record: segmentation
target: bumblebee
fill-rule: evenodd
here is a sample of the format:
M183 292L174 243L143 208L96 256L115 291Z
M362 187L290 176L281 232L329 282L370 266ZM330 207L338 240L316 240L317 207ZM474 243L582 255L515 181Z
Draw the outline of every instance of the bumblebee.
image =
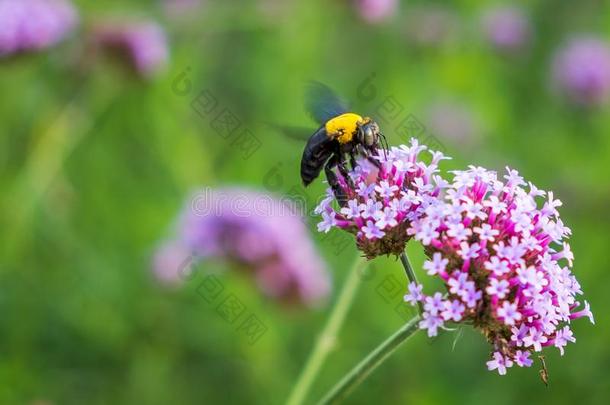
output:
M315 82L310 84L306 96L307 107L312 116L321 125L309 138L302 154L300 174L304 185L307 186L318 177L323 167L329 184L341 206L347 204L347 197L341 187L334 169L336 167L344 179L352 186L347 167L347 157L349 157L351 168L355 169L357 156L362 156L379 168L380 164L373 156L383 144L387 150L387 143L377 123L370 118L359 115L348 110L330 88L320 83Z

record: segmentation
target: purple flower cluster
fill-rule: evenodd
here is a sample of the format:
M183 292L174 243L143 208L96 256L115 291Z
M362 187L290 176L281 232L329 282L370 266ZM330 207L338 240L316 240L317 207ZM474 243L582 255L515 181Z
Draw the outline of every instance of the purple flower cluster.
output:
M487 11L483 17L483 27L488 40L491 44L499 50L506 51L515 51L524 47L530 39L532 30L528 19L521 8L514 7L497 7Z
M555 85L559 91L566 95L572 102L582 105L599 105L607 101L610 96L610 49L604 41L591 37L573 38L563 49L557 53L553 62L553 77Z
M357 10L361 17L364 21L371 24L380 22L392 16L396 11L399 5L397 0L355 0Z
M428 110L428 121L431 132L444 140L447 140L457 146L462 146L466 148L472 148L472 145L477 143L478 134L477 121L472 110L462 103L454 101L441 101L430 106Z
M196 14L198 10L202 5L202 0L163 0L162 6L165 12L169 17L176 18L191 15L194 13Z
M77 12L68 0L0 0L0 57L21 52L32 51L48 48L61 41L76 26L78 19Z
M415 45L425 47L434 47L442 45L456 39L461 28L460 23L454 11L446 6L428 4L419 6L411 6L406 16L406 23L404 28L407 38Z
M488 368L503 374L514 364L527 368L533 363L529 355L547 346L555 346L562 354L567 343L575 341L569 326L570 320L586 316L593 322L593 317L587 302L579 303L576 297L583 292L571 271L573 255L565 239L572 233L561 221L557 209L562 204L551 193L539 190L531 183L527 186L517 171L508 169L503 182L493 171L471 166L469 170L455 172L453 183L444 191L444 195L428 204L422 217L413 223L408 232L423 244L429 259L423 266L429 275L440 277L448 292L425 295L421 285L410 283L405 300L412 304L423 303L423 318L419 326L432 337L448 322L468 323L481 330L493 347L493 359L487 363ZM537 203L544 198L541 208Z
M94 27L92 36L94 45L104 50L116 51L139 76L149 77L166 67L169 51L165 32L161 26L151 21L124 21L122 22L105 22L99 23Z
M327 197L316 207L316 213L321 214L323 219L318 225L318 231L327 232L334 227L346 230L355 234L358 248L369 258L385 254L401 255L410 236L406 232L411 222L423 214L425 208L435 200L445 183L437 174L439 161L447 158L440 152L431 152L432 158L428 165L419 159L419 154L428 148L418 144L417 140L412 139L410 146L393 147L387 151L380 150L374 158L380 163L380 170L371 164L359 164L349 174L355 188L351 187L345 179L341 179L341 186L348 199L347 206L335 210L332 203L335 197L331 189L327 189Z
M270 297L287 300L297 300L309 305L315 304L326 297L330 291L330 278L323 261L317 253L301 216L291 204L268 195L241 188L208 190L195 195L180 221L177 240L169 242L159 250L155 259L155 272L162 281L176 281L181 276L180 265L191 255L198 259L213 258L222 258L253 272L262 291Z

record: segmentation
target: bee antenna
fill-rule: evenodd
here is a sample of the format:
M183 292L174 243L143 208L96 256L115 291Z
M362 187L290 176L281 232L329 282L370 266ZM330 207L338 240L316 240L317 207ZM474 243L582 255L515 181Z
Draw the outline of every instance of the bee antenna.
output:
M388 143L387 145L387 140L384 134L382 133L378 134L380 135L382 142L381 142L383 147L387 149Z
M386 152L389 148L387 140L385 136L381 132L380 135L382 140L382 144L384 151L384 156L387 157Z

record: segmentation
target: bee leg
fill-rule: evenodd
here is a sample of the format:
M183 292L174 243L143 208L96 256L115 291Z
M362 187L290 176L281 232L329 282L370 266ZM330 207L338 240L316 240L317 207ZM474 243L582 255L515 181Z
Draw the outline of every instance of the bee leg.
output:
M360 147L358 150L359 154L360 154L378 169L379 169L380 171L382 166L380 161L371 156L371 151L365 148Z
M355 188L352 179L349 175L348 168L347 170L345 155L343 154L339 154L338 162L338 166L337 166L339 171L348 185L350 189L354 190Z
M365 154L366 159L371 163L378 169L381 170L382 166L380 161L367 154L366 156Z
M341 207L347 206L347 196L341 186L338 179L336 174L334 173L333 169L338 163L336 156L332 156L326 164L324 168L325 172L328 182L332 189L336 199Z
M357 164L353 150L349 152L350 162L352 169L354 171L357 165Z

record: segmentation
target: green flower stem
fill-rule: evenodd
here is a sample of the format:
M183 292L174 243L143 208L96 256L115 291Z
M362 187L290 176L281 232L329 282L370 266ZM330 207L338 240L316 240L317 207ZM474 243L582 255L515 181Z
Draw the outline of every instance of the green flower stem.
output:
M360 285L360 276L359 271L366 263L365 259L358 257L354 262L350 269L346 279L328 319L322 331L319 336L313 349L287 401L287 405L300 405L305 400L310 388L321 368L325 360L335 347L338 333L345 319L347 313L352 303L359 285Z
M400 259L408 278L410 282L414 282L418 284L416 276L408 258L407 254L403 251L400 256ZM418 306L420 315L423 314L424 309L421 301L418 301Z
M403 343L418 330L418 323L421 318L417 315L376 348L365 358L357 365L341 380L335 385L319 403L319 405L336 404L340 402L348 396L350 392L358 386L363 381L388 357Z

